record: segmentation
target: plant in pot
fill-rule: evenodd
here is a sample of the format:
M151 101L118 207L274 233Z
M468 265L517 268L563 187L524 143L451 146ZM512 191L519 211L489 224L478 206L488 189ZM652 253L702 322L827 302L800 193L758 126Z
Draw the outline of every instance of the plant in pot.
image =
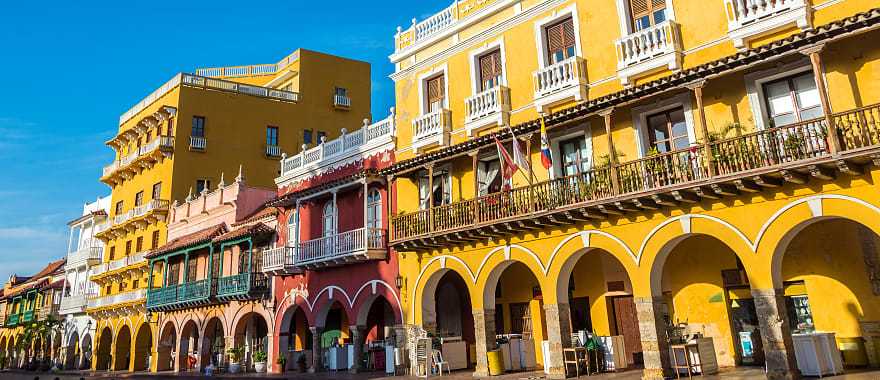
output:
M229 361L228 372L233 374L241 372L241 368L240 361L243 355L244 351L244 347L240 346L238 347L232 347L227 349L227 353Z
M267 353L264 351L257 351L253 353L254 366L255 372L260 373L265 373L267 368Z
M287 359L286 355L281 354L276 360L276 364L278 364L280 368L280 372L283 373L286 371Z

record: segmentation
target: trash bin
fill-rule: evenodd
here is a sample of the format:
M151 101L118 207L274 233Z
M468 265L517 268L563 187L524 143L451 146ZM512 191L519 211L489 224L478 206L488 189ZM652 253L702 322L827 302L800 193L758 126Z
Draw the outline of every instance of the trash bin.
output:
M495 350L487 352L488 365L489 369L489 376L495 376L502 375L504 372L504 363L503 356L501 350Z

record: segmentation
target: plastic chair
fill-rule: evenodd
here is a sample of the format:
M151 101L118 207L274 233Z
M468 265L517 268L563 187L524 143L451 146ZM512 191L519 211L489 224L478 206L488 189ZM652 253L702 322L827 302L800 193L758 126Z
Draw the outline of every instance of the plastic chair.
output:
M447 374L451 373L450 372L450 366L448 362L444 361L442 356L442 352L438 350L432 350L432 360L433 364L432 365L437 371L440 377L442 374L444 364L446 367Z

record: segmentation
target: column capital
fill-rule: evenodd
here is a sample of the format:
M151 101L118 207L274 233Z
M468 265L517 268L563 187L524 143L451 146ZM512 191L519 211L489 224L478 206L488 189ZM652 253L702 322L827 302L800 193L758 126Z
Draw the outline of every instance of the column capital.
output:
M705 86L706 80L704 79L700 79L692 82L686 83L684 86L692 91Z
M609 116L613 113L614 109L614 107L609 107L598 111L597 114L603 117L605 117Z
M806 55L810 55L814 53L821 53L825 46L825 43L817 43L802 48L798 50L800 54Z

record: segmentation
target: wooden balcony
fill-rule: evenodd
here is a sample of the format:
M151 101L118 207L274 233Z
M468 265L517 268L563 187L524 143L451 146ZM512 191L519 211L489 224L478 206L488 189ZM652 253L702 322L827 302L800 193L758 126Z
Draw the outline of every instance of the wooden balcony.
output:
M148 310L155 311L169 311L201 306L211 303L211 299L216 293L215 282L212 278L202 280L167 286L161 288L151 289L147 292L146 306Z
M36 313L37 320L44 321L52 317L56 320L59 320L59 312L60 304L52 304L52 305L40 307Z
M268 280L265 274L261 273L245 273L241 274L223 277L219 279L216 295L217 299L222 301L255 299L264 296L268 291Z
M5 321L3 325L5 327L14 327L18 325L19 324L21 315L19 314L9 314Z
M880 165L880 104L796 124L763 130L686 149L599 168L577 175L537 183L533 185L400 215L391 218L392 234L390 245L399 250L416 251L483 240L561 225L570 225L683 204L737 196L743 193L755 193L782 186L787 183L802 185L811 180L830 180L841 174L857 176L863 173L863 165ZM832 137L828 133L827 120L832 120L838 131L839 151L832 155Z

